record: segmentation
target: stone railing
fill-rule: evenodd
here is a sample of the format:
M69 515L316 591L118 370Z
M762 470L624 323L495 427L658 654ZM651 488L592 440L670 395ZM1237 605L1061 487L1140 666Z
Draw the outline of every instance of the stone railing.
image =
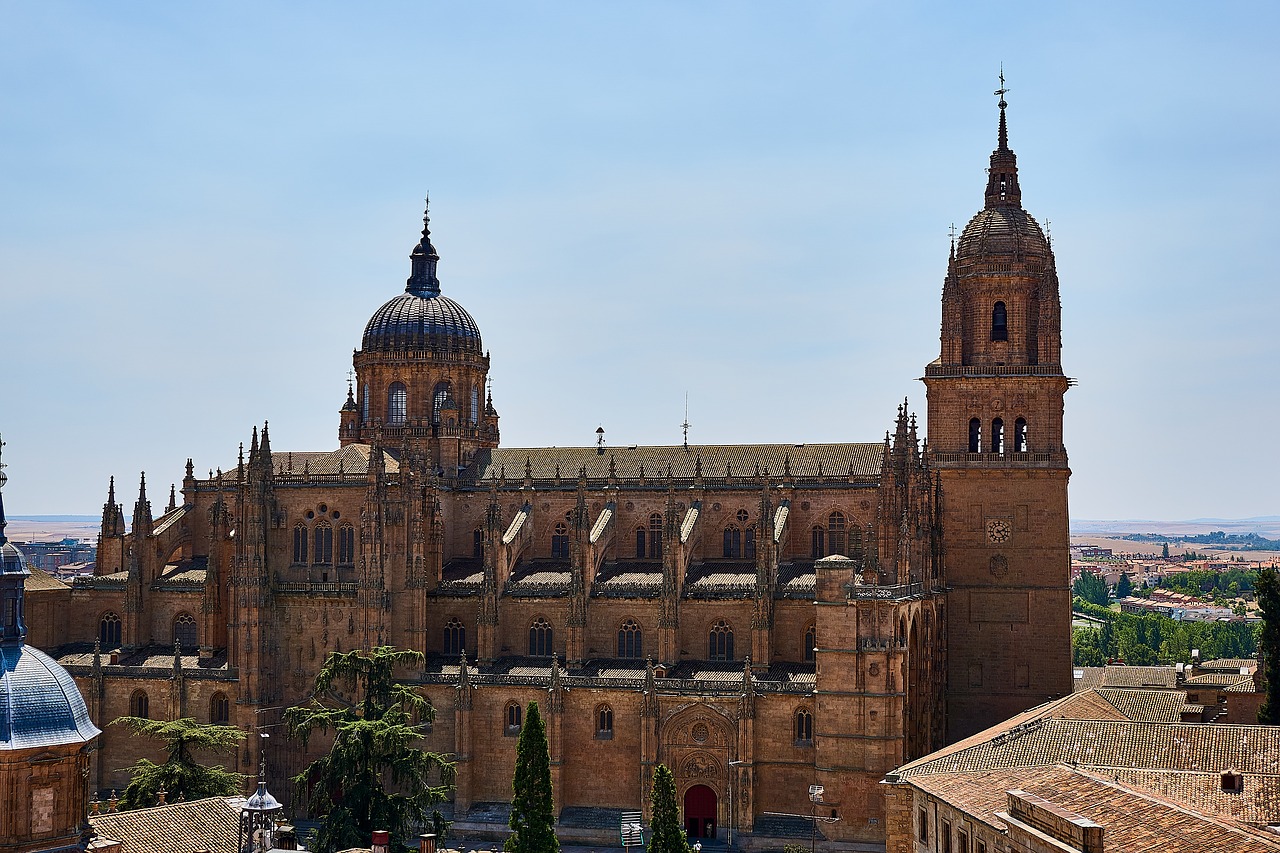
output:
M849 594L851 599L862 600L901 600L926 594L930 590L924 583L911 583L909 584L885 585L856 585L851 587Z
M689 679L659 678L654 681L659 693L739 695L742 691L741 679L720 681ZM615 678L611 677L562 675L560 681L564 688L622 689L643 690L644 678ZM548 688L549 676L481 674L471 671L469 678L472 684L478 686L498 686ZM814 684L804 682L784 682L755 680L752 687L756 693L808 694L813 692ZM419 679L421 683L432 684L456 685L458 678L456 674L428 673Z
M358 584L354 582L280 582L275 585L275 593L285 595L303 595L319 597L353 597L357 595Z
M1000 377L1023 376L1060 376L1064 377L1060 364L1026 365L965 365L931 364L926 366L926 377Z
M1067 465L1066 451L993 453L985 452L976 453L935 451L931 449L929 455L931 461L944 464L980 467L1005 466L1014 467L1042 467Z

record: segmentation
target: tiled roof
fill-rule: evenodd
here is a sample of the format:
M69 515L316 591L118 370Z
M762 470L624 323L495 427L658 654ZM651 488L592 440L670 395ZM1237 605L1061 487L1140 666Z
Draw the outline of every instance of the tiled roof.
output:
M967 773L943 773L911 777L910 784L962 810L1000 831L1008 827L996 813L1007 811L1009 790L1022 790L1103 826L1107 849L1135 853L1199 853L1230 850L1234 853L1257 853L1280 850L1280 839L1224 818L1201 815L1180 804L1145 791L1121 784L1100 775L1067 766L1035 766Z
M180 562L166 565L157 581L159 585L202 585L206 579L208 556L198 556Z
M660 595L663 578L662 564L657 561L610 561L603 564L592 586L592 595L602 597L631 598L651 598Z
M1185 686L1189 688L1196 687L1218 687L1227 688L1244 681L1252 683L1252 675L1241 675L1238 671L1233 673L1206 673L1189 678L1185 680Z
M703 476L708 479L723 479L727 468L733 477L750 478L767 470L770 477L781 478L788 463L793 477L803 479L818 477L847 478L851 472L855 478L878 478L884 446L879 443L843 443L839 444L800 444L711 445L607 447L602 454L596 447L502 448L479 451L472 464L462 475L464 482L479 484L505 475L508 481L520 481L524 476L527 461L533 479L544 480L560 477L568 485L574 483L584 467L590 480L609 477L611 461L618 479L633 480L643 476L652 481L655 488L660 488L670 467L674 479L693 479L699 459Z
M753 561L743 560L716 560L694 563L689 566L685 580L684 597L689 598L728 598L753 597L756 581L756 569Z
M1219 772L1232 768L1244 773L1280 775L1280 727L1186 723L1152 723L1106 720L1040 719L1013 727L997 726L963 742L962 749L948 748L907 765L897 771L903 775L940 772L960 772L1061 763L1098 768L1133 768Z
M1103 667L1076 667L1075 671L1081 674L1075 678L1075 687L1077 691L1101 687L1174 689L1178 686L1176 669L1171 666L1136 666L1114 665Z
M152 853L157 850L188 851L206 849L214 853L237 853L239 808L227 799L215 797L148 808L91 816L90 823L99 836L121 841L121 853Z
M1186 706L1186 693L1179 691L1118 689L1120 688L1100 688L1096 692L1119 710L1130 720L1144 722L1180 722L1183 711Z
M32 566L28 566L31 575L25 579L24 586L27 593L37 590L69 590L69 586L43 570Z
M1138 787L1189 805L1194 808L1253 825L1263 825L1275 822L1280 814L1280 775L1244 775L1242 791L1238 792L1223 792L1220 773L1121 768L1108 770L1105 775L1127 785Z
M1256 668L1258 664L1257 660L1253 658L1228 658L1226 659L1216 659L1204 662L1199 665L1200 671L1233 671L1238 673L1241 668L1252 670Z

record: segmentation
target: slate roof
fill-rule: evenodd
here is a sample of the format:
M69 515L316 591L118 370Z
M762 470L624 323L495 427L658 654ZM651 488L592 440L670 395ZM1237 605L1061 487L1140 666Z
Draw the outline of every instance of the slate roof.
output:
M1074 679L1075 691L1101 687L1134 688L1176 689L1178 685L1176 668L1169 666L1139 666L1113 665L1102 667L1076 667L1075 671L1082 674Z
M98 836L121 841L121 853L152 853L157 850L190 851L206 849L214 853L237 853L239 807L236 799L214 797L205 799L114 813L89 816L90 823Z
M1002 832L1008 826L996 813L1007 811L1009 790L1021 790L1039 797L1104 827L1106 848L1134 853L1198 853L1229 850L1235 853L1257 853L1280 850L1280 839L1224 818L1203 815L1173 801L1078 768L1053 765L992 770L970 773L948 773L914 776L908 781L914 786L953 805Z
M119 659L119 666L144 668L171 671L173 664L173 647L154 643ZM64 667L91 667L93 657L93 647L91 643L67 643L57 649L57 660ZM182 667L187 675L228 669L226 650L216 650L212 658L202 661L197 654L181 654ZM101 656L103 666L108 666L109 656L105 650Z
M91 741L101 732L90 719L83 697L69 673L45 653L31 646L19 645L10 647L0 647L0 750L15 750Z
M576 482L580 470L585 467L588 479L607 479L612 460L616 476L624 480L638 479L642 473L657 488L662 487L669 466L675 479L694 478L697 460L701 461L702 475L710 480L724 478L727 466L733 477L750 478L767 470L770 477L782 478L788 458L792 476L800 480L818 477L845 478L879 479L884 445L877 443L842 443L837 444L771 444L605 447L603 454L595 447L496 448L479 451L472 463L461 475L465 483L480 485L505 475L508 481L523 479L527 460L533 480L556 479L557 471L567 487Z
M1182 713L1187 707L1186 694L1181 691L1149 690L1137 690L1113 688L1099 688L1096 692L1109 703L1113 705L1130 720L1144 722L1180 722Z

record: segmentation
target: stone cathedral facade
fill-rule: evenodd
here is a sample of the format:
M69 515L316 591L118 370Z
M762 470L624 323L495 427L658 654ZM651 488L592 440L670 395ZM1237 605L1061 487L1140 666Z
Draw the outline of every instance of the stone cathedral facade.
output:
M113 483L104 507L96 575L68 589L61 662L74 674L104 735L90 774L97 789L121 788L141 745L106 723L120 715L181 716L253 728L279 722L280 707L303 702L327 653L388 644L424 651L427 663L403 678L418 684L436 710L426 746L457 757L454 820L484 821L509 800L516 739L528 701L537 700L547 716L557 808L566 827L606 809L646 809L654 764L673 767L686 826L695 837L767 831L767 812L810 813L809 785L819 784L841 821L823 826L827 838L883 840L880 780L890 769L1026 708L1070 692L1067 492L1058 290L1052 250L1037 224L1023 209L1003 103L984 205L953 246L943 286L941 356L926 367L929 442L904 404L883 440L829 444L510 448L502 445L479 328L467 310L441 292L437 253L425 224L405 290L372 313L354 357L355 379L340 410L336 449L320 452L280 450L265 423L224 467L198 476L191 461L163 512L154 512L142 481L128 531ZM311 758L275 728L266 753L273 780L296 772ZM256 773L256 748L235 757L240 771Z

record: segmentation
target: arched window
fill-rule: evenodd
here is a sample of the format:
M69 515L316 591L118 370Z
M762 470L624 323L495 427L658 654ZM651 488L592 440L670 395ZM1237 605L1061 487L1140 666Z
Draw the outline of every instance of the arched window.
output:
M554 526L551 538L551 555L552 559L567 560L570 558L570 552L568 530L567 524L560 522Z
M327 522L321 520L314 529L314 543L313 556L315 564L331 564L333 555L333 533L331 525Z
M994 304L992 314L991 337L991 341L1008 341L1007 309L1004 302L999 301Z
M662 559L662 550L663 516L659 513L654 512L649 516L649 538L648 555L650 559Z
M1015 422L1013 441L1014 448L1014 452L1020 453L1024 453L1028 452L1027 430L1027 423L1024 418L1018 417Z
M642 635L640 627L634 620L628 619L619 626L617 637L617 657L622 658L640 659L643 655L642 646Z
M969 421L969 430L968 453L977 453L981 452L981 420L975 417Z
M755 550L755 528L749 526L744 529L743 540L743 556L747 559L754 559L756 555Z
M100 644L103 650L110 650L120 647L122 640L122 623L120 617L115 612L105 612L100 619L100 629L99 636Z
M457 656L461 654L465 648L466 637L465 626L458 618L454 617L448 620L444 627L444 641L443 646L445 654Z
M230 715L229 711L230 707L230 703L228 697L223 692L215 692L210 700L210 722L214 724L224 725L229 722Z
M808 745L812 743L813 739L813 717L811 711L806 708L802 708L796 711L794 718L794 739L799 744Z
M522 724L522 708L520 704L514 701L507 704L505 714L505 735L510 736L518 735Z
M130 716L146 719L149 719L149 701L147 693L142 690L135 690L131 696L130 701Z
M293 564L305 564L307 561L308 547L308 532L306 526L299 523L294 529L293 546Z
M842 512L836 511L829 514L827 533L829 555L846 555L846 519Z
M391 426L403 426L407 419L407 388L402 382L394 382L389 386L387 402L387 424Z
M451 388L450 383L445 380L436 384L433 391L432 402L432 423L438 425L441 423L441 411L449 401L451 397Z
M553 630L549 622L543 617L538 617L532 624L529 630L529 656L551 656L553 649Z
M483 532L480 528L473 531L473 557L479 559L483 557Z
M370 389L368 383L364 383L362 393L361 416L362 422L367 423L369 420L370 396Z
M733 630L724 620L720 620L712 626L709 632L708 655L709 660L734 660L734 646Z
M814 661L816 657L816 625L810 624L806 629L804 640L803 660L807 661Z
M595 735L596 739L611 739L613 736L613 709L608 705L601 705L596 708L595 718L596 728Z
M198 636L196 620L189 614L181 613L175 619L173 625L173 635L175 643L180 645L184 648L192 648L198 646Z
M819 559L825 556L825 532L821 526L815 525L811 531L811 556L815 559Z
M344 525L339 528L338 545L338 565L349 566L354 565L355 547L355 534L353 525Z
M470 406L470 422L473 426L478 423L479 416L480 396L479 387L471 387Z
M992 424L990 442L990 451L995 454L1003 454L1004 450L1004 423L1002 418L994 418Z
M741 558L741 531L736 525L730 524L723 530L723 556L726 558Z

